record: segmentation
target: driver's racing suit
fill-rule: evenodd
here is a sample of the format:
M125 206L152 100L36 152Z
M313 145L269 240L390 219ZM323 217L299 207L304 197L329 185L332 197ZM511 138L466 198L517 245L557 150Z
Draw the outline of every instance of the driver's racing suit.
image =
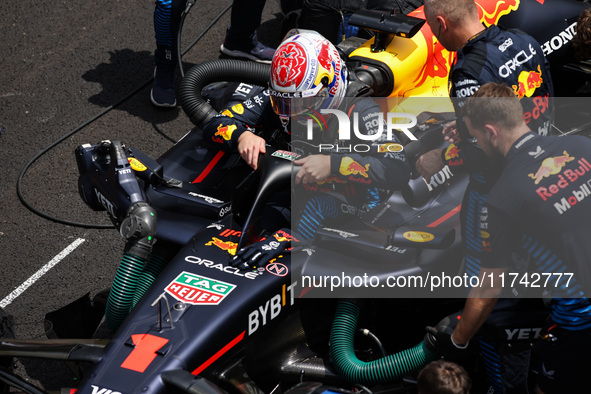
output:
M223 111L204 126L204 139L210 147L225 150L237 150L239 136L248 130L262 136L269 142L271 135L278 130L284 130L290 140L291 150L303 156L315 154L331 155L331 176L316 184L304 186L309 191L334 192L346 199L347 213L360 213L377 205L388 191L398 190L407 183L410 177L410 169L403 150L392 147L400 142L394 135L392 141L379 140L375 141L361 140L353 136L351 140L339 140L334 116L327 116L315 125L314 140L307 140L305 131L301 131L296 121L292 119L290 132L282 126L277 115L272 111L268 89ZM311 239L325 220L338 218L342 211L334 194L314 194L305 205L300 220L294 220L297 224L295 230L301 240ZM342 109L353 119L352 112L358 112L359 132L366 135L378 134L379 122L383 122L381 131L386 129L380 108L371 98L357 98L354 103ZM368 152L360 153L354 150L362 145Z

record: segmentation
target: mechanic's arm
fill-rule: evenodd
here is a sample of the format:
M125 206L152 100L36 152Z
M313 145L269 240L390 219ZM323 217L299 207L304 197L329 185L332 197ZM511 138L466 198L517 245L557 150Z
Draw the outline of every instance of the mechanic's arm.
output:
M482 287L473 287L470 292L466 301L462 316L451 336L454 343L461 346L467 344L477 332L493 310L502 291L502 289L499 284L499 275L505 272L506 268L482 268L479 274ZM497 283L495 284L495 278Z
M478 330L492 311L503 290L500 279L512 262L512 251L515 245L513 241L517 238L517 227L515 221L514 213L495 208L486 202L481 209L480 216L481 224L486 230L487 237L481 248L481 268L479 274L480 281L478 286L472 288L467 299L462 317L452 335L452 340L459 345L466 344ZM514 200L517 207L520 203Z

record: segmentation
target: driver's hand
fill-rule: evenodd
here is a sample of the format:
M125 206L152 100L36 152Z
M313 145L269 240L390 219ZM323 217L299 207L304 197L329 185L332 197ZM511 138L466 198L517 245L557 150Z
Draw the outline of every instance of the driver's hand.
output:
M441 157L442 153L442 149L436 149L427 152L418 158L415 164L415 167L419 174L428 182L430 181L431 177L444 168L444 163Z
M290 247L292 241L297 242L292 236L289 228L284 228L279 230L270 237L238 250L230 262L231 265L242 270L252 268L263 267L267 265L269 261L279 256L286 249Z
M448 142L456 144L461 141L460 140L456 122L455 120L446 124L442 132L445 141L450 141Z
M294 161L294 164L302 167L298 172L295 178L295 184L303 183L306 184L316 183L326 179L330 174L331 168L331 163L330 156L317 154L318 155L313 155Z
M247 130L240 135L238 139L238 151L240 155L246 162L251 167L256 170L258 162L258 158L260 154L264 154L266 151L265 144L265 140L250 131Z

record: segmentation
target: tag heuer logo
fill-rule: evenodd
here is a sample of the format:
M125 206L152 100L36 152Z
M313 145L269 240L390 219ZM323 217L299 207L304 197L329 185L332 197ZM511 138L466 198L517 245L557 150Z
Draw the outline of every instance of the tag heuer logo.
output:
M232 284L197 275L187 272L182 272L176 279L167 286L165 290L175 298L188 304L199 305L217 305L237 286Z
M296 153L289 151L281 150L279 150L272 153L272 156L292 161L296 160L300 155Z

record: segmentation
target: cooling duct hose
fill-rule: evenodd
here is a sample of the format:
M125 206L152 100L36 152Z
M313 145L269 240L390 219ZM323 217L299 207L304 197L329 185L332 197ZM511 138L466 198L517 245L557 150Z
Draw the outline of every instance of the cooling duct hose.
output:
M267 86L270 79L270 66L266 64L230 59L220 59L205 62L192 67L185 75L180 84L178 92L179 97L182 108L193 124L201 127L219 113L203 98L201 93L204 87L211 83L218 82L241 82L250 83L261 86Z
M359 306L349 301L340 301L337 306L330 338L330 353L333 364L338 373L349 381L364 384L378 384L395 380L420 369L437 357L428 349L423 341L412 348L369 362L365 362L358 359L354 350L354 337L360 312Z

